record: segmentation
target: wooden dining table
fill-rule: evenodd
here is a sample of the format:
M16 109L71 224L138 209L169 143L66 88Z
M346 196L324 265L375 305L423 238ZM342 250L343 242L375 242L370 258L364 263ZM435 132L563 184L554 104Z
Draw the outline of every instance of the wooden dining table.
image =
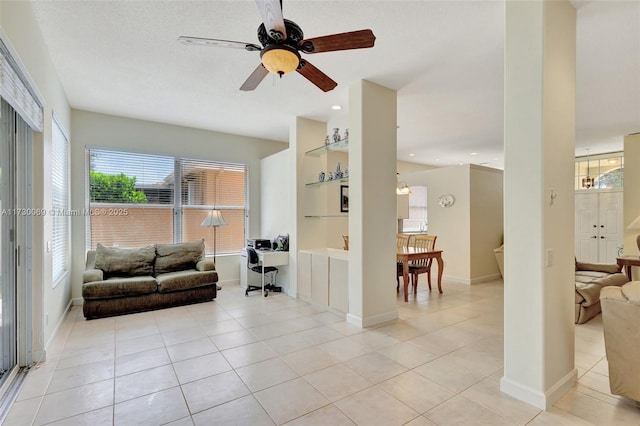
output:
M442 250L432 251L421 250L413 247L399 247L397 250L397 261L403 263L404 296L404 301L408 303L409 272L409 262L420 259L428 259L430 258L435 259L438 265L438 279L437 281L439 293L443 293L441 283L444 265L443 266Z

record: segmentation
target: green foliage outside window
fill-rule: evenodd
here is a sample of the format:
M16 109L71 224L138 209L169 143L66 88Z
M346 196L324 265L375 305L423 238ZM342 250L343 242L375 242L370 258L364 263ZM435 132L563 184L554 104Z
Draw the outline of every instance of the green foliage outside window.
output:
M127 176L123 173L112 175L90 170L90 202L120 203L138 203L140 204L147 203L147 198L144 192L136 189L136 178Z

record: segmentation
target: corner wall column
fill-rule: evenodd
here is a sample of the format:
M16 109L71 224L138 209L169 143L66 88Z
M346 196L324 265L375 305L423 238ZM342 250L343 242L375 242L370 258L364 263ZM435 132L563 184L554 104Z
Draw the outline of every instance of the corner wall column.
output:
M395 238L397 223L396 195L397 119L397 95L395 91L366 81L359 81L349 86L349 284L349 312L346 320L352 323L364 327L392 320L398 317L396 294Z
M501 380L501 391L542 409L550 408L575 382L577 374L574 364L574 185L576 12L568 0L548 1L505 1L505 91L504 100L505 122L505 158L504 189L505 199L504 376Z

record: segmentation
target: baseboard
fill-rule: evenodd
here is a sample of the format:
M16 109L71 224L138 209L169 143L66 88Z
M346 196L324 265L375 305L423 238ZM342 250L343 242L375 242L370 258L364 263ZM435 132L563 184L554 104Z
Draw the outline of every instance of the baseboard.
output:
M56 336L61 326L69 314L72 305L82 305L83 298L78 298L74 299L71 299L64 310L57 323L43 349L39 351L34 351L32 354L32 361L37 363L46 361L46 357L47 349L53 340Z
M452 276L443 275L443 281L453 282L468 285L480 284L480 283L492 281L500 279L501 275L498 273L480 277L472 278L467 278ZM432 280L432 287L434 283Z
M523 385L512 380L506 377L502 377L500 381L500 391L513 397L536 407L542 410L547 410L569 390L573 387L577 379L577 369L574 369L562 378L548 390L544 392L539 391Z
M83 303L83 299L81 298L75 298L71 300L71 305L75 306L82 305Z
M392 311L372 316L366 318L362 318L352 314L347 314L346 318L347 322L360 327L361 328L369 327L392 321L399 318L399 314L397 310Z
M500 273L497 273L493 274L480 277L473 278L469 281L471 285L478 284L486 282L493 281L500 279L501 277Z
M234 279L232 280L228 280L220 281L219 280L217 284L220 286L229 285L240 285L240 280L238 279Z
M445 281L469 285L471 284L471 280L467 278L458 277L454 276L443 275L442 280ZM435 285L437 286L437 278L435 281ZM434 280L432 280L432 287L434 284Z
M578 375L578 370L574 368L571 372L566 375L553 386L545 392L546 396L547 406L545 410L550 408L567 392L574 386L577 381Z

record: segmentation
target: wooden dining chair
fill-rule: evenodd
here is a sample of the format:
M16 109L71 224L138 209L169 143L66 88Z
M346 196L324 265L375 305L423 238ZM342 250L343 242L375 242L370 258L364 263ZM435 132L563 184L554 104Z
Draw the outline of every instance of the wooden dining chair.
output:
M412 240L413 235L404 233L397 233L397 250L403 247L408 248L411 240ZM403 266L402 262L397 262L397 290L399 293L399 285L400 287L399 278L403 276Z
M415 295L417 293L417 289L419 274L427 273L427 279L429 290L431 290L431 276L430 271L433 259L430 258L426 259L421 259L411 262L409 266L409 273L411 277L411 281ZM435 250L435 245L437 236L433 235L416 235L411 239L412 243L412 246L418 250L431 251Z

